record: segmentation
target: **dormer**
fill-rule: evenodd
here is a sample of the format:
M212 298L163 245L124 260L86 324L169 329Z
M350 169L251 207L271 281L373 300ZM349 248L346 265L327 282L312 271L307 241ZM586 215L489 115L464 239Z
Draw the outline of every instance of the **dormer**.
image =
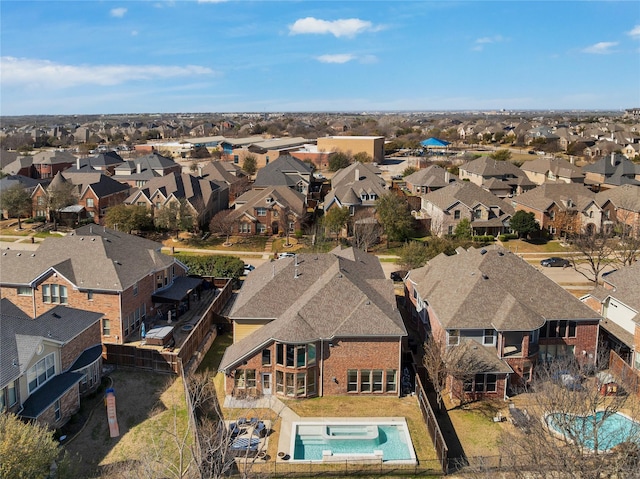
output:
M271 205L274 201L275 200L271 197L267 197L265 200L266 204Z

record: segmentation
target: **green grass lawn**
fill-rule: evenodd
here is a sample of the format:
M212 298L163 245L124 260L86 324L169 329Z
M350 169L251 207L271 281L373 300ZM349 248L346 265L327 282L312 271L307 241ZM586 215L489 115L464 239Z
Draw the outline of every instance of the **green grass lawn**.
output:
M510 240L503 243L503 247L515 253L538 253L542 254L553 253L564 253L569 252L572 250L561 245L560 242L555 240L542 242L522 240Z

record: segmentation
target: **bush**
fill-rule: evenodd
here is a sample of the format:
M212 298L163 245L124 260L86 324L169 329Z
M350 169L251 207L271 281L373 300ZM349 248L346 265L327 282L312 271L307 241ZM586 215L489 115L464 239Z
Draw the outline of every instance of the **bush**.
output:
M482 243L486 243L495 241L495 237L492 235L482 235L480 236L474 236L472 237L472 241Z
M503 234L498 236L499 241L504 242L506 242L512 239L518 239L518 235L514 233L510 233L506 234Z
M301 230L296 230L294 234L295 238L299 240L300 239L303 237L303 231Z

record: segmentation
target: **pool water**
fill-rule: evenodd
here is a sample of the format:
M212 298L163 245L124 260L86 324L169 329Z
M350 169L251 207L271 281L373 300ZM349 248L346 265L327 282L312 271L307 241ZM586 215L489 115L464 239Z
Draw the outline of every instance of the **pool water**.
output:
M640 423L635 421L620 413L615 413L605 418L605 412L598 412L594 415L586 416L579 416L562 413L551 413L546 416L547 425L555 432L574 441L578 441L594 452L597 440L597 451L606 451L613 448L619 444L630 440L640 444Z
M335 459L357 459L375 458L376 451L382 451L382 461L416 461L406 423L384 424L356 423L293 423L293 460L316 461L322 461L324 457L322 452L331 451L331 456Z

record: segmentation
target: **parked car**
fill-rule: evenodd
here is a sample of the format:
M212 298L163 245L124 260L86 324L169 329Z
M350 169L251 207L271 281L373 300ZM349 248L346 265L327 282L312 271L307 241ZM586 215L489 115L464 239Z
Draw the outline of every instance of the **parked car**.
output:
M617 269L612 269L612 270L605 272L601 274L601 277L604 278L613 273L617 271Z
M277 258L279 259L291 257L295 257L295 255L294 253L286 252L281 252L280 254L279 252Z
M547 258L540 261L540 264L545 267L567 267L571 264L569 260L563 258L557 257L549 257L551 258Z
M403 180L403 176L401 175L394 175L390 178L395 181L399 181Z
M245 263L244 268L243 275L245 276L255 269L255 266L248 264Z

